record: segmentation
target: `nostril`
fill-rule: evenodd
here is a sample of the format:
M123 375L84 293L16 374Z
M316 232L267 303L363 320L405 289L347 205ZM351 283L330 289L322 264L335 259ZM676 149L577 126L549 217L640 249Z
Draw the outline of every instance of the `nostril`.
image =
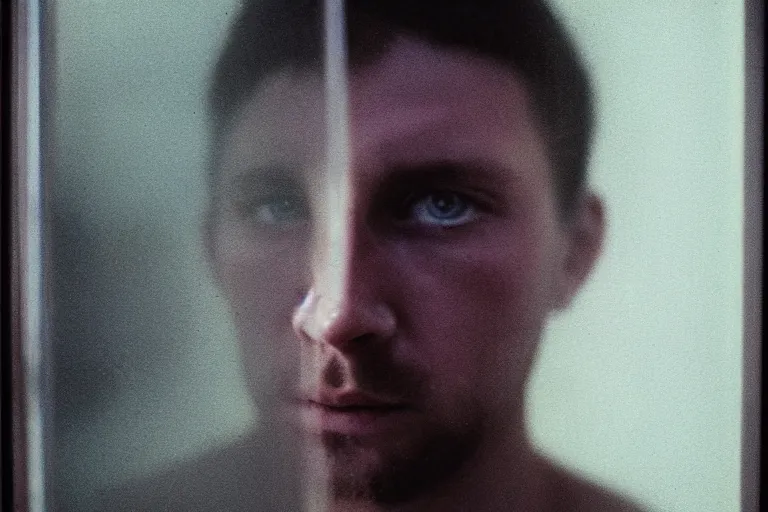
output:
M343 387L344 381L344 375L342 366L337 357L331 359L323 370L322 377L323 382L329 387L337 389Z
M368 333L357 336L350 341L350 343L355 344L367 344L375 341L378 336L372 333Z

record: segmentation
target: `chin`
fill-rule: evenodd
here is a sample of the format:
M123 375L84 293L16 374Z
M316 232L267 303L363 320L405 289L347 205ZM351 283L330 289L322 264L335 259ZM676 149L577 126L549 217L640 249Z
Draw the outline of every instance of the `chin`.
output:
M477 453L482 441L481 422L469 421L461 431L437 428L420 434L412 432L384 440L378 440L335 433L324 433L321 437L321 447L329 481L331 496L337 500L362 500L381 505L399 505L421 498L453 476Z

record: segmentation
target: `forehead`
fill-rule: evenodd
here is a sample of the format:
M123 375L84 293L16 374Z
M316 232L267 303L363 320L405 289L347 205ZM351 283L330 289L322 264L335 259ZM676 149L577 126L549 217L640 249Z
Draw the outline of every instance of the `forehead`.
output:
M487 157L504 158L516 155L516 159L542 158L543 148L524 81L515 71L492 60L465 51L436 47L415 38L400 37L380 59L353 72L349 81L350 152L354 161L420 158L452 158L465 155L467 151L486 152ZM305 164L310 161L321 165L324 154L325 124L324 79L311 71L286 68L262 82L233 122L231 131L225 139L222 163L228 171L245 171L257 164L282 163Z

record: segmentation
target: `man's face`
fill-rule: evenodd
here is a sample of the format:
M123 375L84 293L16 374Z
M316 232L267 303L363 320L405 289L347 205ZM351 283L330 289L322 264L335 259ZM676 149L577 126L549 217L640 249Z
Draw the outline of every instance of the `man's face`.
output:
M230 303L242 345L247 376L254 395L268 417L294 417L311 444L322 448L337 494L378 493L395 501L409 479L427 486L505 439L522 439L524 386L547 316L576 290L569 272L573 236L559 219L549 160L524 83L515 73L491 61L458 51L436 48L415 39L402 38L378 61L354 73L349 82L349 165L343 170L327 168L323 78L305 70L283 70L261 85L241 112L225 140L207 241L218 279Z

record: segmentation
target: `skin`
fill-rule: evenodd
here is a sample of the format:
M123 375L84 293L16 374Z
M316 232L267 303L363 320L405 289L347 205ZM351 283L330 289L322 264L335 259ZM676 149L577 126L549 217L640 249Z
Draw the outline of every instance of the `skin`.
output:
M341 172L326 169L322 78L307 70L284 69L259 85L225 138L215 195L206 230L209 258L230 304L240 338L248 381L270 427L279 432L290 424L301 437L307 479L333 510L546 510L556 506L548 501L555 471L532 451L526 439L523 414L526 383L548 316L569 304L598 259L603 235L603 211L599 199L585 191L567 216L558 211L550 159L523 80L516 73L497 63L461 51L436 47L402 36L380 60L353 73L349 83L349 166ZM346 193L339 196L339 180L344 180Z

